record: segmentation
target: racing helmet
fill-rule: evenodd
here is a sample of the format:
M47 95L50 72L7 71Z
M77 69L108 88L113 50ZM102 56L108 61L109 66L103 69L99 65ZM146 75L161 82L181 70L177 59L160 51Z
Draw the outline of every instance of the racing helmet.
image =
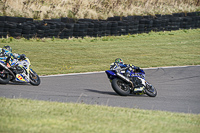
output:
M115 58L115 63L118 63L123 64L124 63L122 59L121 58L117 58L116 60Z
M5 49L9 51L10 52L12 52L12 48L10 46L6 45L4 45L3 49Z

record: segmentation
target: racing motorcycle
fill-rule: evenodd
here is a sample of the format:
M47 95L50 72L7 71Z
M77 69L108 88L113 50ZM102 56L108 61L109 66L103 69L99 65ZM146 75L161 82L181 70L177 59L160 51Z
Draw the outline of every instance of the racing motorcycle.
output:
M38 86L40 83L40 79L36 72L31 69L30 66L31 64L29 59L24 55L17 59L13 59L11 63L8 63L8 60L10 60L10 57L0 60L0 84L6 84L10 82L8 81L16 82L20 82L29 83L35 86Z
M123 96L127 96L131 94L140 95L145 94L149 96L150 97L155 97L157 94L157 90L149 83L145 80L145 74L144 70L139 68L133 70L133 68L132 66L128 66L124 68L115 67L117 68L115 69L107 70L105 71L107 75L107 76L110 80L113 90L119 95Z

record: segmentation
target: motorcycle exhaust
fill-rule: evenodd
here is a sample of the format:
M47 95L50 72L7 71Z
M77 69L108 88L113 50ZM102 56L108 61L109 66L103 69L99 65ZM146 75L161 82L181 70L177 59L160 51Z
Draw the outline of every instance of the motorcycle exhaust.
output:
M116 73L117 76L125 81L129 83L131 83L132 87L134 87L133 83L127 78L121 74L120 73Z
M5 65L1 62L0 61L0 66L1 66L5 69L15 78L15 76L13 72Z

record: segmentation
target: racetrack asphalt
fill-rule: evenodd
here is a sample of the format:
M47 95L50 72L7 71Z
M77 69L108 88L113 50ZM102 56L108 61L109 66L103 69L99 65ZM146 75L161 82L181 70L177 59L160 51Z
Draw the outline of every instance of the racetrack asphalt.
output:
M54 101L63 102L84 103L88 104L103 105L117 107L135 108L149 110L157 110L174 112L189 113L200 114L200 66L185 66L183 67L171 67L155 68L143 69L146 73L146 80L152 84L156 88L158 93L156 97L153 98L146 95L132 95L124 97L118 95L114 92L108 79L105 72L86 73L78 74L55 75L49 76L41 76L41 84L38 86L33 86L29 84L19 83L14 83L12 82L6 85L0 85L0 97L15 98L24 98L36 100Z

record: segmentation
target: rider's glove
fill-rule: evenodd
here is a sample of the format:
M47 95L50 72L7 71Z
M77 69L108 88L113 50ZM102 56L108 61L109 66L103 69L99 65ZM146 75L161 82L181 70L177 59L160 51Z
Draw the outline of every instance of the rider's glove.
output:
M141 71L140 67L135 66L135 68L134 68L136 72L141 72Z
M24 54L20 55L19 60L25 60L26 56L27 55Z
M141 70L140 69L140 67L135 66L131 64L128 65L131 67L131 68L136 70L137 71Z
M140 70L140 67L134 66L134 69L139 70Z
M135 66L131 64L128 65L133 69L135 69Z

